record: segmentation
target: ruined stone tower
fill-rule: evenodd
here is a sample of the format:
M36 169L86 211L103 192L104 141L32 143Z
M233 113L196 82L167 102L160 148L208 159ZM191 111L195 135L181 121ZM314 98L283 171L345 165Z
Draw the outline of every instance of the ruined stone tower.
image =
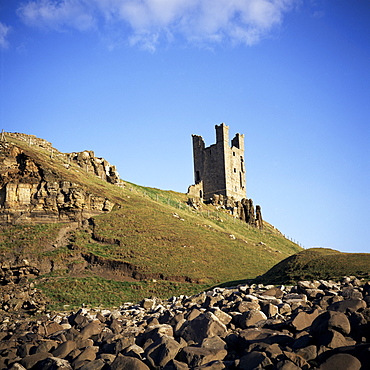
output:
M197 135L192 135L193 143L194 175L195 185L189 186L188 195L192 197L198 197L202 199L208 200L215 194L221 195L232 198L237 202L246 197L246 187L244 157L244 135L236 134L229 145L229 127L223 123L215 126L216 132L216 143L206 148L203 138Z

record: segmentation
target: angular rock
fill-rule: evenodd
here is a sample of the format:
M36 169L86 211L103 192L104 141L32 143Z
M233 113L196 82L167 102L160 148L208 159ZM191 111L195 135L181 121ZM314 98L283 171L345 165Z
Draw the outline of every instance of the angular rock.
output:
M111 365L114 361L116 358L116 356L112 354L101 353L100 355L99 353L99 357L104 360L105 363L109 365Z
M309 365L305 359L299 355L295 353L284 351L284 356L295 365L299 368L303 368L308 369L309 367Z
M30 350L34 348L34 345L32 344L26 343L17 348L17 352L16 352L19 357L23 358L29 355L30 355Z
M316 345L309 345L309 346L302 348L298 349L295 353L300 356L307 361L313 360L316 359L317 355L317 349Z
M139 346L135 344L133 344L126 348L122 351L122 354L133 357L135 357L141 360L144 353L144 349Z
M268 317L266 318L270 318L274 316L279 312L279 308L275 305L271 303L267 303L262 306L262 312Z
M34 366L39 362L46 359L47 357L51 357L53 356L49 353L41 352L35 354L29 355L23 358L20 362L20 363L23 367L27 369L31 369Z
M291 306L287 303L283 303L277 306L279 310L279 314L282 315L290 314L291 312Z
M347 299L342 301L336 302L330 305L326 310L337 311L344 313L348 311L353 312L366 308L366 302L361 299Z
M192 368L197 366L201 366L213 361L222 360L226 357L227 353L226 349L216 350L210 350L206 348L189 346L183 348L179 356L182 361L186 363Z
M316 289L320 287L322 285L320 281L299 281L297 285L298 285L299 288L303 288L304 290L311 289Z
M223 311L218 308L215 308L209 311L211 312L219 319L222 324L227 325L231 322L232 318L230 315Z
M102 359L96 359L96 360L89 362L86 363L86 364L79 368L79 370L99 370L103 369L106 365L106 362Z
M200 315L191 321L189 323L180 335L187 341L193 340L196 343L201 343L204 338L212 336L222 336L226 335L227 331L226 327L215 315L210 312L205 313Z
M73 369L69 362L67 360L58 358L56 357L49 357L37 363L37 367L38 369L47 370L71 370Z
M83 340L91 337L94 335L100 334L102 330L102 322L101 324L100 320L93 320L84 327L81 331L81 339Z
M238 369L243 370L248 370L263 369L271 365L272 365L272 363L270 359L264 353L260 352L250 352L243 356L240 360L239 366Z
M302 311L297 314L293 319L291 324L294 328L295 330L300 331L305 329L310 326L311 326L312 322L317 318L319 314L318 310L316 310L311 313L306 312Z
M245 329L263 320L267 319L266 315L261 311L257 310L251 310L244 313L240 316L238 318L238 322L239 326L243 329Z
M60 344L52 353L53 357L64 358L75 349L76 349L76 342L74 341L69 340L65 342Z
M140 360L139 359L119 354L110 366L110 370L150 370L150 368L144 363Z
M306 288L305 293L310 300L312 300L316 298L320 298L324 296L325 294L326 293L322 290L320 289L307 289Z
M257 342L259 343L254 343L249 346L248 348L248 352L256 351L265 353L270 359L275 359L283 354L283 352L280 347L277 343L270 344L262 342Z
M88 347L80 353L77 357L73 362L73 364L74 368L78 368L84 363L87 361L89 362L94 361L96 357L96 353L98 352L99 348L100 347L92 346L90 347Z
M188 323L186 319L183 319L176 323L176 324L174 328L174 335L175 337L179 337L187 325L187 323Z
M41 352L50 352L54 350L58 345L58 343L56 341L48 340L40 343L40 344L36 349L36 353Z
M356 344L356 342L355 341L345 337L342 334L335 330L329 330L324 333L321 334L317 339L317 340L318 345L324 346L328 348L335 348L349 346Z
M284 293L280 288L274 287L269 289L264 292L264 295L271 296L278 298L282 298L284 294Z
M148 310L153 309L156 303L155 299L147 299L149 298L145 299L141 302L141 306L145 309Z
M363 299L363 295L362 294L359 290L352 287L346 287L341 290L341 295L346 299L358 299L362 300Z
M238 302L233 308L233 312L234 311L242 313L252 310L259 310L260 308L258 301L240 301L242 302Z
M218 351L226 349L227 346L225 341L224 341L218 336L214 336L212 337L208 337L203 340L201 344L201 347L211 351Z
M50 335L59 331L63 331L64 329L65 328L61 325L55 322L51 322L46 325L46 334L49 335Z
M146 348L145 354L151 367L164 367L167 363L175 358L181 347L177 341L170 337L164 335L157 341L153 343L153 344Z
M186 317L187 320L190 321L191 321L203 313L198 309L197 308L193 308Z
M307 301L307 296L304 294L292 293L288 293L290 294L286 294L283 299L285 302L294 301L308 302Z
M163 325L158 325L148 326L145 331L143 336L146 340L151 339L155 341L161 338L163 335L173 337L174 334L172 326L167 324L161 324Z
M277 343L283 345L291 345L294 341L292 337L288 335L270 329L264 328L250 328L241 331L236 341L237 345L241 349L248 347L251 343L262 342L269 344Z

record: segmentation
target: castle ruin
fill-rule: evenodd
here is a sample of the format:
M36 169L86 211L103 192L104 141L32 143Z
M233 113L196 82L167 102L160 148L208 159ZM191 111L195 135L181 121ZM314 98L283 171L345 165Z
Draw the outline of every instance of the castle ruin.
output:
M197 207L203 201L212 203L213 205L222 207L229 210L233 215L241 219L251 225L261 228L263 224L261 210L261 206L256 206L255 212L252 199L246 199L246 176L244 156L244 135L237 133L231 141L231 146L229 142L229 126L222 123L215 126L216 132L216 143L206 148L202 137L197 135L192 135L193 147L194 173L195 184L188 187L189 203Z
M195 184L189 187L188 195L206 200L210 200L214 194L221 195L239 201L246 197L246 187L244 157L244 136L237 133L231 142L231 147L229 143L229 126L223 123L215 126L216 132L216 143L206 148L203 138L197 135L192 135L193 143L194 174Z

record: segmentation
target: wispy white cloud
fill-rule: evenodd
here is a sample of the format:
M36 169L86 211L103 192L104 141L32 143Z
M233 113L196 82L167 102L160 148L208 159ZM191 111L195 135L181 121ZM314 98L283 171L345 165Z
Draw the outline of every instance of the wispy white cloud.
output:
M94 27L95 23L93 8L91 8L88 4L81 0L64 0L60 1L50 0L37 0L24 3L18 8L17 12L25 24L33 26L61 31L68 27L77 29L81 31Z
M0 49L4 49L8 47L9 45L7 39L8 34L10 30L10 27L5 24L1 22L0 23Z
M19 7L18 14L25 23L34 26L47 28L61 31L67 27L82 30L97 29L102 33L115 30L114 34L130 44L138 44L148 49L153 49L162 40L174 40L178 37L185 38L188 42L213 43L230 42L234 44L240 44L252 45L257 43L277 26L281 25L284 14L291 10L294 5L302 0L58 0L30 0ZM109 34L104 36L109 39Z

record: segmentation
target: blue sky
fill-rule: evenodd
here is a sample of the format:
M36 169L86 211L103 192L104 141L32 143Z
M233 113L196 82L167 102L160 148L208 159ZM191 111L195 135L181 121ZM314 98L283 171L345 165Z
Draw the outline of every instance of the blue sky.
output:
M321 246L348 252L369 252L370 166L370 0L54 0L0 0L0 114L1 130L31 134L48 140L62 152L90 150L117 166L122 179L142 185L184 192L193 181L191 134L203 135L207 146L215 142L215 125L223 122L230 126L230 140L237 132L245 134L247 179L247 196L262 206L263 218L306 247Z

